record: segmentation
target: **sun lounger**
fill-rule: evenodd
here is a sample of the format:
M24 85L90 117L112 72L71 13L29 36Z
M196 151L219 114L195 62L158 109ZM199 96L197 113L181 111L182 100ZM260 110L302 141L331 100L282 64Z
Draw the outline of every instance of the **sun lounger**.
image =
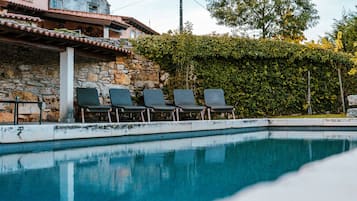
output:
M119 112L122 113L140 113L141 119L144 123L145 120L144 117L144 113L146 109L146 107L142 106L137 106L133 104L132 99L130 93L128 89L110 89L109 91L112 108L115 108L117 122L119 122Z
M174 101L175 105L177 108L176 113L177 111L177 120L179 120L179 113L200 113L202 121L203 119L204 121L204 116L205 108L206 107L197 105L193 94L192 90L186 89L175 89L174 92Z
M208 115L208 119L211 120L211 112L224 113L232 113L233 119L235 119L234 108L233 106L227 105L226 104L224 96L224 93L222 89L205 89L204 92L204 96L205 104L207 108Z
M111 122L111 118L110 114L111 110L111 106L107 105L101 105L99 99L97 89L93 88L76 88L77 96L77 102L78 106L81 111L82 124L83 123L85 122L85 112L94 113L107 113L109 122Z
M143 92L144 97L144 101L146 108L147 106L147 113L149 123L150 121L150 112L156 113L157 112L170 113L172 116L173 121L175 121L175 113L176 107L165 104L165 99L164 101L163 93L161 89L145 89Z

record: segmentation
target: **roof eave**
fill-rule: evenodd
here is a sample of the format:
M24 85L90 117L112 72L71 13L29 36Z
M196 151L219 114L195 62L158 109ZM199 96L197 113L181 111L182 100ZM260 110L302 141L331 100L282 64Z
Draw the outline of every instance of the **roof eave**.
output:
M0 21L0 36L10 41L9 39L26 43L32 44L39 47L44 46L55 47L52 49L58 48L69 47L73 47L88 53L97 53L105 55L130 55L131 51L127 49L123 48L99 41L91 40L87 38L73 36L73 35L54 32L50 32L49 30L32 27L25 26L5 21Z

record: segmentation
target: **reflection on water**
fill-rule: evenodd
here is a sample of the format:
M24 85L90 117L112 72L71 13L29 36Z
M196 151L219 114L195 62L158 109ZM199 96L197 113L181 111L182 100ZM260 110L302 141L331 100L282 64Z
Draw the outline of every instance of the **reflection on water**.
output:
M253 141L224 144L217 143L213 145L204 147L200 146L190 146L185 149L178 149L160 148L153 152L147 151L143 152L130 148L121 149L111 146L53 152L0 156L0 201L22 200L51 201L112 201L117 200L134 201L174 201L197 200L207 201L231 195L245 187L263 181L273 180L284 173L296 170L305 163L323 158L327 156L349 150L351 146L351 142L344 140L329 141L313 140L258 140ZM147 145L155 148L155 142ZM166 147L170 147L170 142L165 142ZM186 142L182 139L180 144ZM162 144L156 144L156 148Z

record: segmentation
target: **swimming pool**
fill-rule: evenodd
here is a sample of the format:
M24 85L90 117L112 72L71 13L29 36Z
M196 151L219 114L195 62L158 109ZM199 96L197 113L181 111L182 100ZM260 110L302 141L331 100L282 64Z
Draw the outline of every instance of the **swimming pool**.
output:
M284 173L297 170L304 164L335 154L350 150L355 146L355 142L346 139L326 140L313 139L297 140L268 139L263 130L246 134L226 135L170 140L82 148L47 151L35 153L0 154L0 201L22 200L51 201L61 200L72 201L108 201L115 200L138 201L165 201L169 200L178 201L193 200L206 201L213 200L229 196L248 186L264 181L271 181L276 179ZM310 131L302 131L308 136Z

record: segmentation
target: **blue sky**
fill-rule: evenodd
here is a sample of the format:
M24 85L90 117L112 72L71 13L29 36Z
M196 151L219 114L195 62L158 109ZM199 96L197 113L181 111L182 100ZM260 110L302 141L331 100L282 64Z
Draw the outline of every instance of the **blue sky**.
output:
M129 16L133 17L150 26L161 34L170 30L178 29L179 23L179 0L107 0L111 5L111 10L112 14ZM320 17L319 24L315 27L305 32L305 36L310 40L315 40L319 39L319 36L324 36L324 33L331 30L331 26L335 19L340 19L344 10L346 11L351 10L355 10L354 6L357 5L356 0L312 0L319 12ZM207 34L214 32L221 33L230 33L232 28L216 25L216 20L210 17L209 12L204 8L206 4L206 0L183 0L184 12L184 22L189 21L193 24L193 32L198 35Z

